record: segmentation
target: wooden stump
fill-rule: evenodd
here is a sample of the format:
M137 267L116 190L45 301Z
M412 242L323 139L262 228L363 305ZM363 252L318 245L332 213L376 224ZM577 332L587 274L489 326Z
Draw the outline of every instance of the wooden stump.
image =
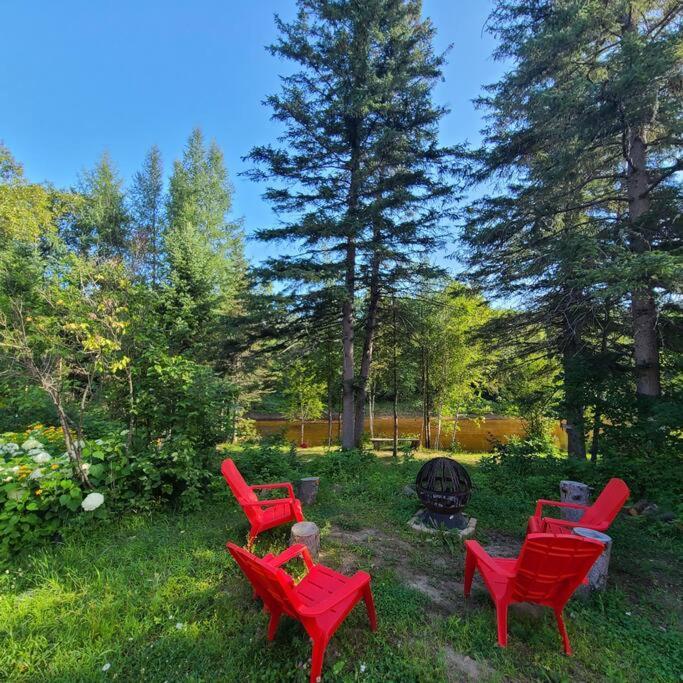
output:
M296 487L297 491L297 498L305 505L310 505L315 503L317 496L319 485L319 477L307 477L299 480Z
M590 490L587 484L579 482L567 480L560 481L560 501L588 505L590 504ZM584 510L568 508L560 508L562 518L571 521L579 521L583 515Z
M607 583L612 543L611 537L603 533L594 530L578 527L573 529L574 534L590 539L601 541L605 545L604 550L595 562L588 574L588 586L580 586L578 592L585 595L593 591L604 591Z
M289 545L291 546L300 543L306 545L314 561L318 559L320 547L320 533L319 529L315 523L306 521L296 523L292 526Z

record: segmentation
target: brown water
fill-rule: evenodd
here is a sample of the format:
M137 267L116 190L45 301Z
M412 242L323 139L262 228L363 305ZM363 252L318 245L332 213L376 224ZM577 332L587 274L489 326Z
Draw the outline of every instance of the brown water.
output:
M511 436L524 434L524 421L518 418L489 416L478 420L466 418L460 420L456 437L460 448L465 451L474 452L490 452L493 441L505 441ZM300 424L283 420L259 420L255 422L257 431L262 435L283 434L287 441L298 443L300 438ZM327 445L328 426L326 421L312 421L305 424L305 442L310 446ZM399 437L420 437L422 422L420 418L399 418ZM374 436L380 438L391 438L393 433L393 421L391 417L377 417L374 421ZM453 431L452 421L443 421L440 447L445 450L451 447ZM561 448L566 448L566 434L558 423L553 431L555 441ZM333 442L339 438L339 424L336 420L333 424ZM437 430L436 420L432 422L432 445L435 446ZM365 428L369 434L369 421L366 419Z

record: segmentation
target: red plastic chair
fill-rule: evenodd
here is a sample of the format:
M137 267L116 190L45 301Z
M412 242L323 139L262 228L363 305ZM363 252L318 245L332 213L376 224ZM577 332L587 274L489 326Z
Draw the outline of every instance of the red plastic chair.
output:
M603 532L607 530L618 514L630 495L629 489L625 482L618 478L612 478L606 485L592 506L586 506L574 503L554 501L542 499L538 500L534 516L530 517L526 533L571 533L571 529L578 526ZM543 506L550 506L580 509L585 511L580 521L565 520L545 517L542 516Z
M377 624L375 608L370 586L371 576L359 570L353 577L348 577L320 564L314 564L306 546L298 543L277 556L267 555L262 559L231 543L227 543L228 549L252 585L255 593L264 603L264 608L271 614L267 636L270 641L274 639L280 617L285 614L301 622L313 642L313 647L310 682L315 683L320 680L324 655L328 642L350 612L361 599L365 601L371 629L376 630ZM306 575L298 584L280 567L298 556L302 556L307 570Z
M498 644L504 648L507 644L507 614L510 603L529 602L551 607L554 611L566 654L572 653L562 614L565 605L575 590L583 581L595 561L603 551L604 545L598 541L573 535L530 534L526 538L519 556L514 559L493 558L475 541L466 541L466 557L464 591L466 598L470 595L474 571L478 568L496 606L498 630Z
M269 529L291 521L299 522L304 520L300 501L295 497L291 483L280 483L248 486L232 459L227 459L222 462L221 471L227 483L250 523L249 542L252 543L258 534ZM286 488L289 496L285 498L259 500L254 491L259 490L269 490Z

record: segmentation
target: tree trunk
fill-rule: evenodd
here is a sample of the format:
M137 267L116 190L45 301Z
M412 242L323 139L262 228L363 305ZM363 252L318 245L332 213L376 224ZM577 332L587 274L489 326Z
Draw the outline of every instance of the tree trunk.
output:
M328 408L327 413L327 443L328 449L331 448L332 440L333 421L332 414L332 384L330 376L328 374L327 383L327 404Z
M564 340L563 359L564 389L564 410L568 443L568 458L576 460L585 460L586 456L585 439L585 424L582 386L578 375L576 366L580 359L580 353L576 337L578 333L577 326L566 331L570 338Z
M636 381L636 394L640 397L658 397L661 393L659 354L657 332L657 309L652 282L646 280L631 292L631 311L633 326L633 341ZM631 231L630 250L638 256L650 250L650 246L644 235L643 217L650 209L646 132L644 127L628 130L627 175L626 185L627 189L630 227Z
M370 434L371 438L374 438L374 422L375 400L375 385L373 381L370 388L369 397L369 424Z
M300 445L304 443L304 436L305 422L303 418L304 417L301 417L300 426Z
M379 277L381 262L380 252L375 248L372 258L369 292L368 308L365 322L364 339L360 371L357 384L355 412L355 446L360 448L364 429L364 419L367 387L372 361L374 338L377 325L377 317L380 299L380 286ZM378 242L382 237L377 223L373 230L373 241Z
M457 441L457 432L459 421L459 417L460 405L458 404L455 411L453 422L453 431L451 445L451 449L455 449Z
M631 306L636 384L636 396L641 397L657 397L661 394L658 342L657 337L657 311L652 282L645 281L631 292ZM645 124L625 128L625 134L628 146L625 152L627 167L626 185L628 202L629 222L631 231L630 248L634 254L639 255L649 250L650 246L645 237L641 220L650 208L649 187L649 178L647 168L647 139ZM634 10L630 5L624 26L624 33L630 33L638 31L633 16Z
M392 403L393 415L392 447L393 457L397 459L398 453L397 445L398 441L398 381L397 358L397 330L396 307L395 297L392 296L392 321L393 341L392 358L393 399Z
M440 401L437 412L437 427L436 442L435 446L437 450L441 450L441 443L442 421L442 404Z
M428 449L431 448L431 430L430 419L431 407L429 404L429 384L428 361L428 356L426 351L423 346L421 352L422 361L423 407L423 439L424 447Z
M347 245L346 268L346 294L342 309L343 365L342 386L343 390L342 407L342 448L345 450L354 448L355 443L355 433L354 426L355 422L354 397L354 326L353 298L355 293L355 245L350 238Z

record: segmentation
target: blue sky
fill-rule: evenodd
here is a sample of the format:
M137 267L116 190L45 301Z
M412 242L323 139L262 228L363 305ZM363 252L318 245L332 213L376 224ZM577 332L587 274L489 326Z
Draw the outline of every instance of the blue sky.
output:
M24 165L28 178L67 187L74 184L80 171L93 165L104 149L108 150L125 180L131 178L151 144L160 146L167 170L180 154L192 127L199 126L223 148L235 191L233 216L242 218L247 232L272 224L275 218L261 198L263 188L237 174L247 167L241 159L253 145L272 141L276 134L268 109L261 104L264 96L278 90L278 75L289 68L263 49L275 38L273 15L276 11L285 19L294 15L295 0L60 0L56 2L31 2L24 0L0 0L0 24L3 28L3 55L0 61L0 138ZM490 57L495 44L483 28L493 2L489 0L424 0L424 14L432 18L438 31L435 49L442 50L453 43L443 81L435 91L435 101L447 104L452 110L440 129L444 145L477 140L482 117L470 101L480 93L482 84L493 82L502 74L503 66ZM264 245L249 241L248 255L256 260L264 254Z

